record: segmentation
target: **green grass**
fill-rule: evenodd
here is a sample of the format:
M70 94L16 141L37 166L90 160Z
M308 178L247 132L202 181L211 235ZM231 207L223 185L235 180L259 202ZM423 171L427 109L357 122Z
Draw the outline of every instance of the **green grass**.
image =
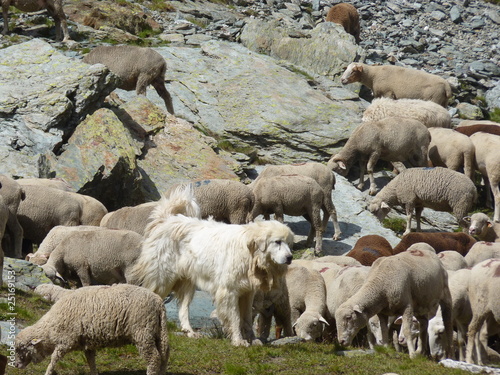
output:
M494 108L489 114L489 118L491 121L498 122L500 123L500 108Z
M406 220L402 218L385 218L382 223L383 227L390 229L395 232L401 234L406 230Z

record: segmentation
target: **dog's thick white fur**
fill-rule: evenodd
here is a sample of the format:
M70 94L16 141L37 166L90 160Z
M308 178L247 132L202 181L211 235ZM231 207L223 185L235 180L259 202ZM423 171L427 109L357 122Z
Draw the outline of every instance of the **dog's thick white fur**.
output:
M268 290L281 282L292 259L290 246L293 242L293 233L287 226L276 221L255 222L243 225L227 224L198 218L200 211L190 188L182 188L172 191L170 196L162 198L151 216L151 220L146 230L142 251L132 271L133 283L148 288L165 298L172 290L179 301L179 318L182 330L190 336L197 336L190 325L188 310L196 288L206 291L213 297L218 318L234 345L248 346L255 338L252 328L252 305L255 292L259 289Z

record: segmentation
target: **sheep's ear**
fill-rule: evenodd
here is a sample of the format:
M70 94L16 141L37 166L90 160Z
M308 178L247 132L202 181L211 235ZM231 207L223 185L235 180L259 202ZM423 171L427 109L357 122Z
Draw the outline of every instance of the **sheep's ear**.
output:
M362 311L359 305L354 305L353 307L353 311L357 313L360 313L361 315Z
M489 228L493 227L493 223L490 221L487 222L487 227Z
M30 261L30 259L35 255L32 253L28 253L25 258L26 261Z
M355 65L353 69L354 71L363 72L363 66L361 65Z
M40 343L41 343L42 339L32 339L30 342L31 345L35 346Z
M319 320L320 322L325 324L325 325L329 326L329 324L326 320L326 319L321 316L320 316Z
M66 281L59 272L56 271L56 272L55 276L60 279L63 283L66 283Z
M386 209L391 207L386 203L386 202L382 201L381 204L381 208Z
M465 217L463 219L466 223L470 223L471 221L471 217L469 216Z
M399 325L403 324L402 323L402 316L399 316L394 322L394 324Z
M347 168L344 162L340 160L338 162L339 167L344 170L348 169Z

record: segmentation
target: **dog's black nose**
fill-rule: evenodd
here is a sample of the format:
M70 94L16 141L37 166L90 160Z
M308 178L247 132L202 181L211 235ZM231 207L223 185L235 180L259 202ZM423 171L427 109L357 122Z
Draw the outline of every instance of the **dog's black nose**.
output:
M288 256L286 260L286 262L288 265L291 264L293 257L294 256Z

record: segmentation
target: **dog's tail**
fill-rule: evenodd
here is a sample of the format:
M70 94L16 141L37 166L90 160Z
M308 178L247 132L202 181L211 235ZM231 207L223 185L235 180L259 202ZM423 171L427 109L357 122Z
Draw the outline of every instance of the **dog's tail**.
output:
M154 221L160 221L174 215L182 215L190 217L201 218L201 210L196 200L192 184L182 184L175 187L168 192L167 195L162 197L155 208L152 212L150 218L150 225L147 227L154 226ZM147 236L148 228L146 228L146 238Z

